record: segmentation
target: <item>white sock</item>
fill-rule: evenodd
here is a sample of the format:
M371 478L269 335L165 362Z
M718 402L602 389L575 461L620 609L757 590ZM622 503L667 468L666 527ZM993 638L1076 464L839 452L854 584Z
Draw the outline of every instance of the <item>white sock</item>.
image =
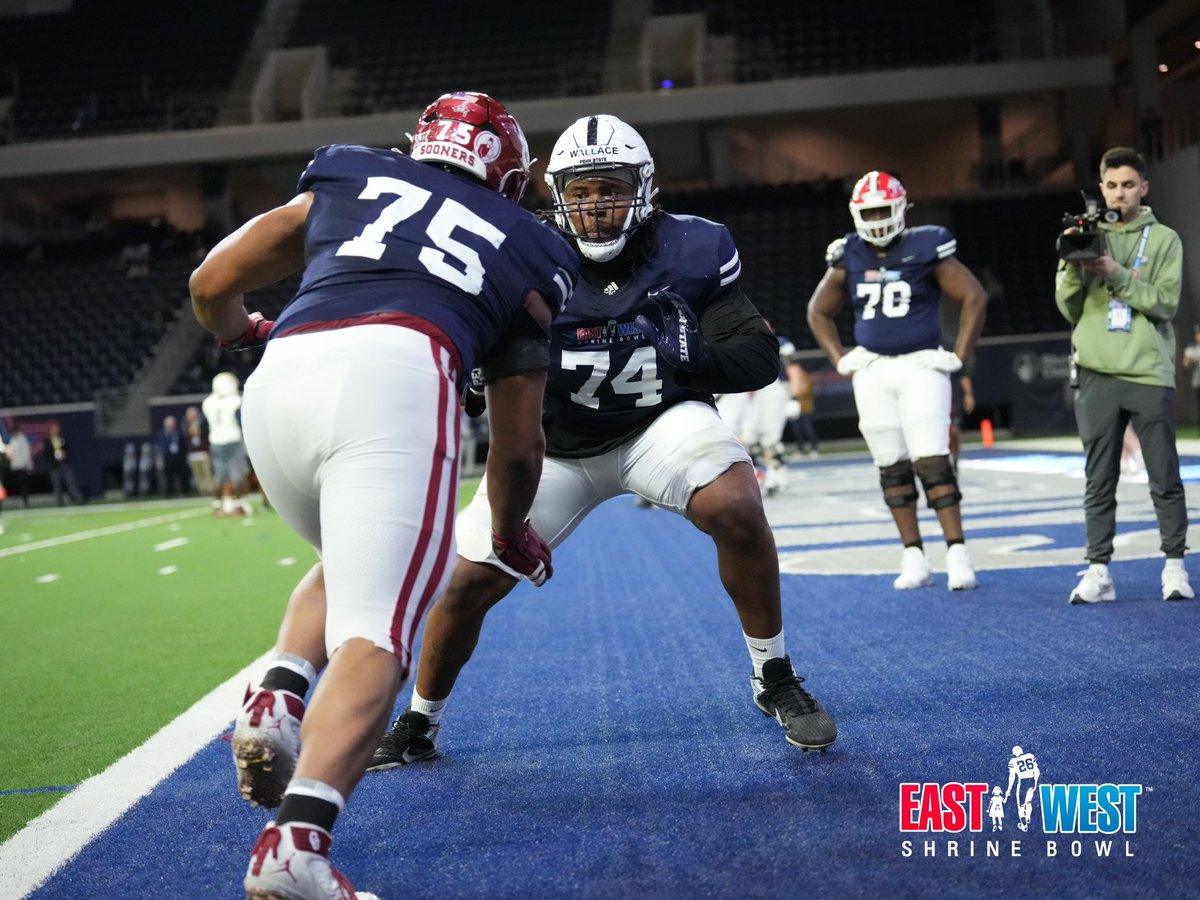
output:
M431 701L421 697L414 686L410 707L413 711L421 713L427 717L431 726L439 724L444 709L448 703L449 697L435 701Z
M1108 577L1108 565L1104 563L1092 563L1089 567L1091 571L1106 578Z
M754 676L761 679L763 664L770 659L786 657L784 633L781 629L779 634L772 638L766 639L753 638L748 635L743 635L752 660Z
M1184 562L1182 558L1166 558L1164 566L1164 571L1174 570L1185 571Z

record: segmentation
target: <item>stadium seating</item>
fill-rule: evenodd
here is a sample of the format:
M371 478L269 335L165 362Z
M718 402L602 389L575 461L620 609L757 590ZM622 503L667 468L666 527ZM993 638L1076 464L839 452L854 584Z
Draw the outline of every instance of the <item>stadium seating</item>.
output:
M0 19L0 60L13 70L15 89L11 138L23 140L211 126L216 118L222 90L228 89L266 0L217 0L188 4L154 2L150 0L76 0L66 12Z

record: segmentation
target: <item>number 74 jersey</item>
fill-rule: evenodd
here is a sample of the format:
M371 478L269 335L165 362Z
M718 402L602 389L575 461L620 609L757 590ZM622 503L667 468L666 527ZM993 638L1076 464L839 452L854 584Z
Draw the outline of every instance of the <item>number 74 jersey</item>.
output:
M941 346L940 292L935 269L937 263L954 255L957 242L948 230L940 226L920 226L906 229L887 247L883 255L853 232L833 242L827 250L828 265L845 268L847 289L855 310L855 342L871 351L886 355L898 355Z

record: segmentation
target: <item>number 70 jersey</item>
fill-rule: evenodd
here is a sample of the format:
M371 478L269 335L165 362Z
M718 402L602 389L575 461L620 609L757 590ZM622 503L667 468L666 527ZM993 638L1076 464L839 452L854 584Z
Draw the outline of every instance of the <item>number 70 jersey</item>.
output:
M948 230L940 226L921 226L905 229L887 248L883 256L854 232L832 243L827 251L827 262L832 266L845 268L847 289L855 312L855 342L871 351L886 355L898 355L941 346L940 292L935 267L940 261L955 255L956 241Z
M426 331L425 322L449 339L459 354L460 375L473 369L523 308L524 297L531 289L540 293L553 308L561 309L571 295L578 272L577 254L558 232L486 185L397 152L352 145L334 145L320 148L298 182L298 191L314 194L305 229L306 268L298 293L277 319L272 338L296 332L358 324L371 315Z

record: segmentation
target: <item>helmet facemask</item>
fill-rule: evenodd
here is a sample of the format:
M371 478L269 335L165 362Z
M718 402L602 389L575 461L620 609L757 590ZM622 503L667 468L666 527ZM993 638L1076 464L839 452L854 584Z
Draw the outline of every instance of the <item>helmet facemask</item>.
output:
M891 242L905 227L905 215L907 204L905 197L895 200L862 207L851 204L850 208L857 232L862 239L877 246L884 246ZM886 216L866 218L864 214L875 210L886 210Z

